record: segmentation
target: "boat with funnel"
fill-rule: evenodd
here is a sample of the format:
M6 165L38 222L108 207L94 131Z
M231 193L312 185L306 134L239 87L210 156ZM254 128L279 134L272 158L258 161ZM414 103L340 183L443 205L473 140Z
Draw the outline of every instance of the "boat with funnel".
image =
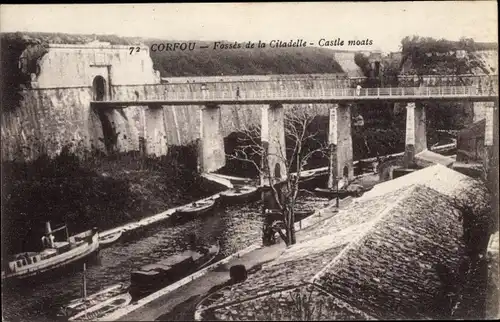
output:
M98 250L99 244L98 232L96 228L71 236L68 235L68 230L66 225L52 230L48 221L46 224L46 232L42 239L45 248L40 252L26 252L14 255L6 262L7 264L1 275L2 281L14 279L19 280L37 276L58 269L82 259L92 254ZM66 231L66 238L61 241L56 241L55 233L62 231Z

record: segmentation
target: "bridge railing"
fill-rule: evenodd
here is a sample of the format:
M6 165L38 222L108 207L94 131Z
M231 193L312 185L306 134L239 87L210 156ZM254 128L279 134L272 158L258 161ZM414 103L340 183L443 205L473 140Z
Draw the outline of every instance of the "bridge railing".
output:
M498 95L496 88L487 90L481 90L474 86L448 86L446 87L415 87L363 88L359 89L353 88L335 88L331 89L292 91L278 90L252 91L228 92L230 91L218 92L203 91L197 92L169 92L165 93L165 100L203 100L207 101L214 100L229 100L276 99L324 98L324 99L343 97L348 98L365 97L369 98L384 97L454 97L461 96L465 97L476 96L480 96L489 97Z

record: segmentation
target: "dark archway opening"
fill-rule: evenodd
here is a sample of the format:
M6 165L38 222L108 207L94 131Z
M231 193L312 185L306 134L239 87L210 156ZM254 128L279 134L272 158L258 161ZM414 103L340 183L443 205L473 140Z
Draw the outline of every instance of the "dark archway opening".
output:
M106 150L108 154L112 154L115 152L117 141L117 135L115 127L112 121L108 117L103 109L98 109L97 113L101 122L103 132L103 136L102 140L105 146ZM106 80L101 76L99 75L94 78L92 86L93 92L93 99L96 101L101 101L105 100L106 96Z
M102 101L105 99L106 95L106 83L105 78L99 75L94 78L93 82L93 86L94 100L97 101Z
M349 173L348 165L347 167L346 165L343 169L343 175L344 177L348 177Z

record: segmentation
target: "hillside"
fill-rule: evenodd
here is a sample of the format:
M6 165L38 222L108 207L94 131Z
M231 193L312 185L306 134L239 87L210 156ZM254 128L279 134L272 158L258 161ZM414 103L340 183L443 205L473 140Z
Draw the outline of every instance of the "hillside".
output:
M341 66L333 59L333 51L328 49L312 48L270 48L256 49L212 50L175 51L150 52L153 60L155 69L159 70L162 77L185 76L234 75L291 74L320 73L335 73L342 72ZM95 40L111 43L113 45L132 45L142 43L149 47L153 44L174 42L166 39L143 38L133 37L121 37L114 35L82 35L58 33L16 33L1 33L2 47L6 52L13 52L20 54L19 50L33 44L83 44ZM205 42L195 41L199 44L213 45L213 42ZM12 60L15 55L8 55Z

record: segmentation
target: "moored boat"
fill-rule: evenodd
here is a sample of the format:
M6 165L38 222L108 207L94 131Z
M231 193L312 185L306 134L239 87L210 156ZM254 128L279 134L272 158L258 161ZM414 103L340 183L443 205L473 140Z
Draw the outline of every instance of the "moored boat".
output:
M317 196L324 197L330 199L336 198L338 196L337 195L342 199L350 195L350 192L344 189L340 189L337 191L336 189L320 188L316 188L315 187L314 192Z
M189 218L196 215L200 215L208 212L214 208L216 203L216 199L207 199L198 201L176 208L175 217L178 218L184 217Z
M2 280L13 279L23 279L40 275L65 266L82 259L92 254L98 250L99 246L99 241L97 229L93 229L71 236L68 235L67 227L63 226L52 231L48 222L46 232L42 238L45 248L42 252L27 252L14 255L7 263L5 270L2 271ZM54 233L66 230L66 240L62 241L55 241Z
M304 219L313 214L314 214L315 210L313 209L301 209L299 210L295 210L294 213L295 221L299 221ZM260 216L276 216L276 219L281 219L282 214L279 210L267 209L266 208L265 213L265 214Z
M111 244L115 242L121 237L123 232L120 229L120 231L104 236L99 236L99 243L102 248L110 246Z
M227 190L220 193L221 201L227 204L232 204L241 203L245 202L252 201L258 197L258 187L244 185L242 186L236 186L232 189Z
M219 243L208 247L199 247L195 250L188 250L182 253L171 256L154 264L146 265L135 271L131 272L131 280L130 293L134 299L138 299L148 295L177 281L205 267L211 263L219 253L220 247Z
M70 318L86 310L88 311L91 308L111 298L126 292L128 291L128 285L123 283L119 283L106 288L100 291L89 296L84 297L73 300L63 307L61 309L59 316Z
M338 181L338 183L332 188L318 188L318 187L314 189L315 194L319 197L325 197L331 199L337 197L337 195L341 198L347 197L350 193L347 189L346 189L349 184L349 183L347 179L343 178Z
M105 320L105 316L113 312L130 304L132 300L132 296L128 293L124 293L115 296L97 304L86 309L69 318L68 321L95 321L101 319Z

